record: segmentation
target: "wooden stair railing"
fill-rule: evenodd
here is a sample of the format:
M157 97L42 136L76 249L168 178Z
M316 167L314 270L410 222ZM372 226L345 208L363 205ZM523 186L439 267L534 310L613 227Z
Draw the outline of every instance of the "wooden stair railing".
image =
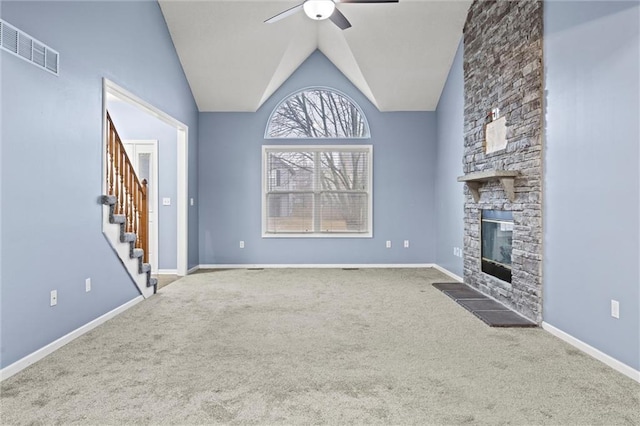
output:
M136 234L135 247L143 250L143 262L148 263L148 212L147 183L146 179L139 180L108 112L107 113L107 187L109 195L113 195L118 199L114 209L114 214L124 215L126 219L124 224L126 232Z

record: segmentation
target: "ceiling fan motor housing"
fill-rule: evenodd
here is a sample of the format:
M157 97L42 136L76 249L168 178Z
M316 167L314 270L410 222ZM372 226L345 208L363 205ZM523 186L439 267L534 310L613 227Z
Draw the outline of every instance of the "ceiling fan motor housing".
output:
M306 0L303 5L304 13L310 18L316 20L323 20L329 18L333 13L335 9L335 4L333 0Z

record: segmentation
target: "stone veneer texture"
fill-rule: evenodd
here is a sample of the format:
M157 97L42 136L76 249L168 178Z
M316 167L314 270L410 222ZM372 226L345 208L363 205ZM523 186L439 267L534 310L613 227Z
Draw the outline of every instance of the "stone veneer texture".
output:
M490 170L518 170L521 175L515 182L515 202L509 201L499 182L493 180L480 186L481 199L476 204L465 184L465 202L464 279L466 283L493 297L528 318L541 323L542 259L542 161L543 31L543 1L526 0L514 1L475 1L470 8L464 30L464 147L463 169L465 174ZM514 218L512 269L512 283L508 283L481 272L480 216L482 209L511 210ZM484 149L484 131L489 112L499 107L501 117L507 117L507 149L487 154Z

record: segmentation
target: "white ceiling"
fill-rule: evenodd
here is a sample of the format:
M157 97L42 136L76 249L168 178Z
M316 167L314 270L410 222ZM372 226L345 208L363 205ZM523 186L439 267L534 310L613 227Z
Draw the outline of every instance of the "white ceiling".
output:
M401 0L397 3L365 4L338 3L337 7L351 21L352 27L343 31L329 21L314 21L306 17L302 11L272 24L264 24L264 20L299 3L303 0L159 0L170 33L200 111L256 111L317 48L381 111L428 111L435 110L460 39L470 0Z

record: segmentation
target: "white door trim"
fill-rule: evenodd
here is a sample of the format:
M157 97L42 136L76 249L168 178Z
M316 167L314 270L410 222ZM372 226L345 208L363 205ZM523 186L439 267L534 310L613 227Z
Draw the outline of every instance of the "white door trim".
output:
M107 137L106 132L106 121L107 97L111 95L153 116L175 128L177 132L177 249L177 274L183 276L187 274L188 256L188 130L188 126L113 82L103 77L103 153L106 152ZM106 194L106 175L107 159L103 154L103 194Z
M177 127L177 233L178 237L177 256L177 276L186 276L188 264L188 166L188 127Z

